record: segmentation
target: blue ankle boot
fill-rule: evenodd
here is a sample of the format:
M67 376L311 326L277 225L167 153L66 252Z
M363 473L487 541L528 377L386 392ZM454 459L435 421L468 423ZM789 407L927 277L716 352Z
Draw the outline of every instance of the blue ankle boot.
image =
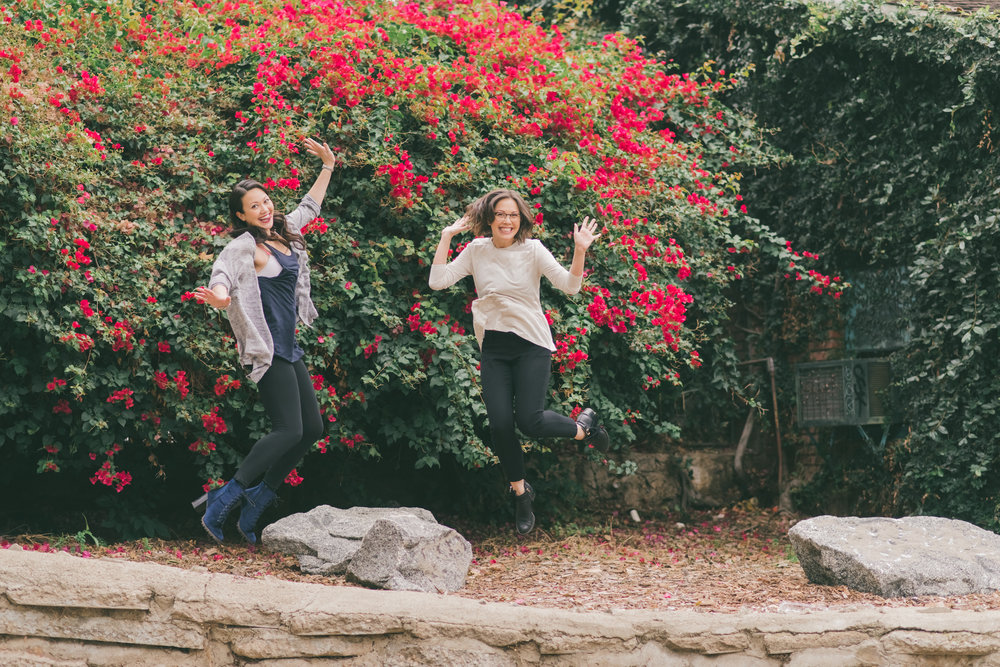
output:
M254 531L256 524L265 510L276 498L276 491L263 481L257 485L245 490L244 494L245 502L241 511L238 523L238 529L249 544L254 545L258 542Z
M208 492L206 511L202 518L202 525L211 537L221 544L224 539L222 527L230 512L242 502L244 497L244 487L234 479L220 487L216 488Z

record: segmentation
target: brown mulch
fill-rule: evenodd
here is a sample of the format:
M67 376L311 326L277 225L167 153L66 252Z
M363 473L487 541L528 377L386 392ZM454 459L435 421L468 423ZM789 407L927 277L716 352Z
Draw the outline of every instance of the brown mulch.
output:
M455 526L473 545L473 561L464 588L455 594L470 599L585 611L620 609L649 610L698 610L707 612L780 611L832 608L929 606L969 610L1000 610L1000 593L947 597L883 598L837 586L818 586L807 581L786 536L797 518L773 509L762 509L749 504L721 511L698 513L683 518L668 516L633 521L628 515L614 515L599 522L539 527L527 538L515 536L510 526L495 528ZM151 540L96 546L37 536L23 536L12 540L0 538L0 549L14 544L40 551L65 550L83 557L124 559L252 577L269 577L339 586L353 585L340 576L328 577L301 573L295 557L237 544L219 546L206 540L169 541Z

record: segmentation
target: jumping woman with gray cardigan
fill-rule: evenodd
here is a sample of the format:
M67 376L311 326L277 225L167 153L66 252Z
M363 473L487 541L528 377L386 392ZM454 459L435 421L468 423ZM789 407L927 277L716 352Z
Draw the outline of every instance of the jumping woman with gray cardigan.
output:
M572 295L581 289L586 251L598 236L596 222L587 217L574 228L574 252L570 270L565 269L539 241L531 238L532 216L522 197L512 190L495 190L474 201L463 216L443 230L432 263L428 285L435 290L447 288L465 276L472 275L478 297L472 304L474 330L481 349L481 386L491 432L492 450L498 457L515 498L515 523L518 534L531 532L536 521L531 506L536 494L525 478L523 455L516 428L529 437L559 437L583 440L603 453L609 449L609 436L593 410L585 408L575 420L544 408L551 367L551 355L556 349L539 298L540 277L544 276L559 290ZM446 262L453 236L471 230L478 237L471 241L452 262Z
M308 138L303 142L307 152L323 160L319 175L296 209L287 216L277 212L264 186L253 180L243 180L233 187L229 201L232 240L223 249L214 263L209 286L194 289L197 301L225 310L238 345L240 363L247 367L249 378L257 383L260 398L271 421L273 430L255 443L229 482L208 492L202 524L213 540L223 542L223 525L231 511L241 506L238 529L250 544L256 544L255 526L266 507L275 499L277 489L310 447L322 436L323 425L313 384L294 335L298 321L308 326L318 314L310 297L310 277L308 257L301 229L318 215L336 159L329 146Z

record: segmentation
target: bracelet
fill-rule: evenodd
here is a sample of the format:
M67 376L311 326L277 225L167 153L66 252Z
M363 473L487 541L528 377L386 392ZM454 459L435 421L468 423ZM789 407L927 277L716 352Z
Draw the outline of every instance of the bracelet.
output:
M321 166L321 170L328 170L332 172L334 168L325 164Z

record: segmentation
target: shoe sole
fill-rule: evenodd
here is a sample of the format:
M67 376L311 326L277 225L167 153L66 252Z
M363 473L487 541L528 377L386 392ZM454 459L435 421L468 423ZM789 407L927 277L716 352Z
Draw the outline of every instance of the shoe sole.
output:
M249 536L243 530L238 527L238 531L247 543L251 546L256 546L257 542L256 540L251 540ZM254 536L256 531L253 531Z
M209 528L205 523L204 518L201 521L202 526L206 532L214 541L220 545L224 543L223 540L216 536Z
M610 448L610 439L605 428L601 424L596 427L603 435L598 437L605 443L603 447L594 442L590 442L590 446L597 450L597 451L603 455L607 454ZM595 441L599 438L595 437Z
M601 455L606 455L610 448L610 440L605 428L601 423L596 412L587 407L577 418L577 422L583 430L585 434L584 442L591 448L597 450ZM597 445L595 441L600 437L598 432L603 432L603 437L599 439L607 441L606 446L602 447ZM584 422L589 422L589 429Z

